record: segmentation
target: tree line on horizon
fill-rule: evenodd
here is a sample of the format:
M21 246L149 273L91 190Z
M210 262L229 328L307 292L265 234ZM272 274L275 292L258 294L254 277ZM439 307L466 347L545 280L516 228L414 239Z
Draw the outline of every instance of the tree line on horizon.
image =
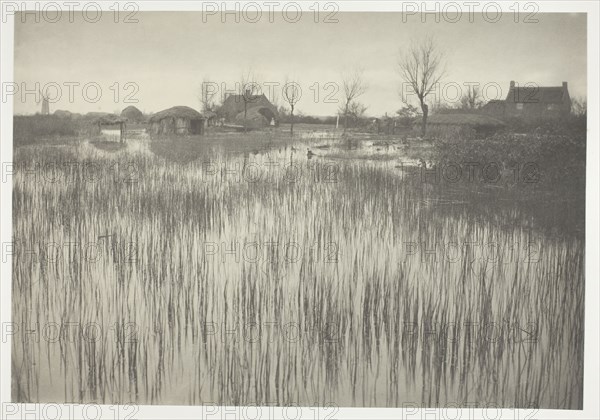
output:
M421 40L413 40L406 48L399 51L398 55L397 68L400 80L411 88L412 101L402 89L398 93L402 106L391 115L386 114L381 118L393 118L405 125L413 124L420 120L421 136L426 134L428 117L432 113L448 113L477 112L486 104L481 91L478 86L469 85L456 104L433 102L429 100L436 87L446 74L446 65L443 52L431 36ZM338 118L345 132L349 127L364 124L376 117L366 117L368 106L361 102L360 98L369 88L364 76L364 69L359 67L340 73L340 87L341 99L335 114L327 117L316 117L303 114L298 108L300 97L297 78L287 76L282 92L280 101L275 92L268 98L278 109L282 122L290 123L290 132L293 136L294 123L318 123L335 124ZM249 69L241 76L237 94L249 102L251 97L260 91L256 75ZM204 78L199 98L203 111L216 111L220 105L215 102L215 94L204 88L209 79ZM572 98L572 112L575 116L586 114L587 103L585 98Z

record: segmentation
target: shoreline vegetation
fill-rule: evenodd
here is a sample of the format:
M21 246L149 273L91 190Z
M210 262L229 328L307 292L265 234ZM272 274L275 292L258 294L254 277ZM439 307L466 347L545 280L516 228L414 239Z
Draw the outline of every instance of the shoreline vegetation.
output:
M288 136L289 124L283 124L275 129L250 131L245 134L212 126L204 136L175 136L148 139L149 148L155 155L172 162L185 164L198 160L210 159L218 153L234 156L252 156L287 147L292 150L292 157L306 153L308 149L315 159L325 159L332 162L356 162L365 161L394 163L396 169L403 170L405 175L448 196L468 193L483 195L494 201L516 200L526 202L541 200L559 205L566 202L582 204L572 208L577 216L576 230L583 230L585 183L586 140L586 115L581 115L558 121L511 122L509 129L484 137L476 137L473 132L429 129L430 135L424 138L419 137L417 130L403 130L400 134L390 135L374 133L364 126L344 132L333 125L314 122L310 124L297 123L295 137ZM33 115L14 117L14 147L75 145L87 141L98 149L110 152L125 151L126 147L91 130L86 118L65 118L54 116ZM138 123L130 126L128 135L134 139L144 135L146 124Z

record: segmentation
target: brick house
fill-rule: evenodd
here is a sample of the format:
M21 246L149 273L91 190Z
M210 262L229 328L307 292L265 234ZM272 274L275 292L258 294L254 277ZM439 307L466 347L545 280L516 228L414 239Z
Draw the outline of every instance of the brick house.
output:
M544 87L527 84L527 86L519 86L511 80L509 92L505 100L497 100L491 101L483 107L483 112L498 118L520 118L528 120L549 119L553 119L566 116L570 113L571 107L571 100L569 95L567 82L563 82L562 86Z

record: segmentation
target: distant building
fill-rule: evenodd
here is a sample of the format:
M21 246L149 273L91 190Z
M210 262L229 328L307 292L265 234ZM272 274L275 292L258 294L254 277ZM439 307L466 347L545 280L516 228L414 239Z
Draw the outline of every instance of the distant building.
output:
M483 107L482 111L487 114L500 118L519 118L527 120L552 119L563 117L568 115L571 110L571 100L569 95L567 82L563 82L561 86L551 87L531 86L517 86L514 81L511 81L509 91L505 100L494 100L489 102Z
M158 135L167 134L187 135L196 134L204 134L205 119L203 115L191 108L186 106L177 106L158 112L152 115L149 120L150 125L149 130L152 134Z
M225 122L239 124L244 124L244 108L246 105L246 122L250 128L259 128L279 124L279 115L277 109L267 98L264 94L258 95L235 95L229 95L224 101L218 112L218 117L223 118Z

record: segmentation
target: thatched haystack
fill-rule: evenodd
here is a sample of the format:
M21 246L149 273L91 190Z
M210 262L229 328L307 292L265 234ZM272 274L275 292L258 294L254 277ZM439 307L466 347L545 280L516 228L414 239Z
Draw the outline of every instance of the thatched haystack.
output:
M252 129L257 129L277 124L277 114L271 109L267 107L254 107L247 110L246 115L246 127ZM244 113L242 110L236 117L236 123L243 125L244 123Z
M128 121L137 123L140 122L144 121L144 116L142 112L137 108L136 107L131 105L123 109L121 113L121 116L127 119Z
M186 106L177 106L158 112L152 115L149 120L150 125L149 132L154 135L171 134L181 135L200 134L204 134L204 117L198 111Z
M244 119L244 109L246 105L246 117L249 127L258 128L271 125L272 121L277 125L279 121L279 117L277 109L266 97L264 94L247 97L249 98L245 101L243 95L229 95L224 101L218 112L218 117L224 118L226 122L230 122L238 124L243 123Z

